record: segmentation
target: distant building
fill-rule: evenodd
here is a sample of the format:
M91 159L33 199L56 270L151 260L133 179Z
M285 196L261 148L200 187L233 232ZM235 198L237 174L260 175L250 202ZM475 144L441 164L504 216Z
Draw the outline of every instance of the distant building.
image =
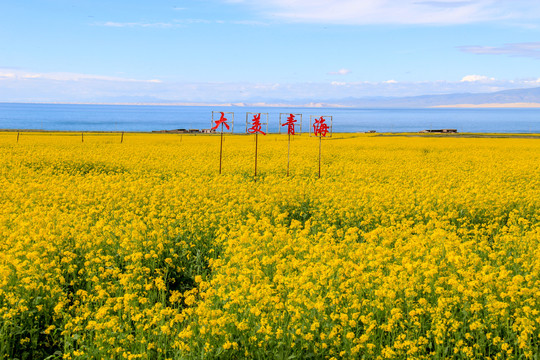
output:
M435 129L431 130L432 129L428 130L423 130L419 132L421 133L457 133L457 129Z
M212 129L203 129L202 128L201 133L206 133L210 134L212 133L216 133L216 130Z
M188 130L184 129L174 129L170 130L160 130L157 131L155 130L151 132L158 133L188 133L192 132L193 129ZM198 132L199 131L195 129L196 131L194 132Z

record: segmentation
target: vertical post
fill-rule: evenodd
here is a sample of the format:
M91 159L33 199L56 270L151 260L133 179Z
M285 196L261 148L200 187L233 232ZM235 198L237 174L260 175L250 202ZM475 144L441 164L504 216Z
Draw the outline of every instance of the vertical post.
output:
M223 173L222 172L222 158L223 140L223 122L221 125L221 133L220 150L220 157L219 174Z
M125 132L122 132L121 137L121 143L123 143L124 133Z
M19 138L20 134L18 131L17 136L17 144L19 142Z
M256 179L257 173L257 166L258 146L258 133L255 133L255 168L254 175Z
M319 135L319 178L321 178L321 153L322 141L322 137L323 136Z
M288 133L288 149L287 166L287 178L289 175L290 159L290 147L291 135L292 134Z
M84 134L85 133L81 132L81 142L84 142Z

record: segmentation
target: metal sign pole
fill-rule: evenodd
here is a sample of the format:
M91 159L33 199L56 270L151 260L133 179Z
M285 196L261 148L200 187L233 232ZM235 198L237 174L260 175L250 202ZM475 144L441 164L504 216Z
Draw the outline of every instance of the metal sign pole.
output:
M220 159L219 170L219 174L223 173L222 172L222 158L223 140L223 122L221 125L221 133L220 150Z
M18 131L17 136L17 144L19 142L19 138L20 134Z
M287 178L289 175L290 159L290 145L291 139L291 135L289 132L288 137L288 149L287 166Z
M322 137L323 136L319 135L319 178L321 178L321 155L322 141Z
M254 173L255 179L256 181L257 171L257 166L258 148L258 133L256 133L255 136L255 169Z
M319 136L319 161L318 166L319 170L318 174L320 179L321 177L322 152L322 137L327 137L327 135L332 138L333 116L324 116L316 117L312 115L310 117L310 136ZM328 125L326 122L328 119L330 122ZM315 119L315 122L312 121Z
M219 170L219 174L223 173L222 172L223 145L224 140L224 126L230 131L232 135L233 131L234 121L234 112L218 112L212 111L211 129L210 130L211 132L216 131L221 124L220 139L220 151ZM227 118L225 118L225 114L230 114L232 118L231 120L230 127L227 123ZM220 119L216 121L214 119L214 113L220 113L221 115Z

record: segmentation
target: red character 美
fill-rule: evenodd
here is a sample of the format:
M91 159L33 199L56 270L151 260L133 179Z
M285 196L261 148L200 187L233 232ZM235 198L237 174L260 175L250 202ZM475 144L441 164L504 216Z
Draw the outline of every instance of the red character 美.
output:
M229 125L226 123L227 119L224 115L224 112L220 112L221 116L219 120L216 122L215 126L210 129L215 130L219 127L219 125L223 124L227 129L228 130L230 129Z
M327 133L329 132L329 128L327 124L326 125L325 120L323 116L319 117L321 118L315 119L313 126L314 130L314 134L315 136L319 136L326 137Z
M295 115L293 114L289 114L291 115L287 118L287 122L286 122L280 126L288 126L288 134L291 135L295 135L295 132L294 123L298 122L295 119Z
M260 124L261 113L254 115L252 122L252 127L248 129L248 132L252 134L260 133L264 135L266 135L266 133L261 130L261 122Z

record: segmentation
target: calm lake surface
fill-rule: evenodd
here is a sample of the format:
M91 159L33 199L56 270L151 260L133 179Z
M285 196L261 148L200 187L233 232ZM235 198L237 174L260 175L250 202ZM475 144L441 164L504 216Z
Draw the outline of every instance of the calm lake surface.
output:
M0 129L31 129L85 131L147 131L179 129L209 129L213 111L234 112L234 133L242 133L246 132L246 113L268 113L268 132L278 132L280 114L302 114L303 131L307 132L311 116L333 116L333 131L338 132L360 132L372 130L379 132L415 132L427 129L451 128L463 132L518 133L540 133L540 109L398 109L325 108L233 107L179 106L99 105L43 104L0 103ZM228 119L232 118L231 114L227 114ZM219 119L219 114L214 118Z

